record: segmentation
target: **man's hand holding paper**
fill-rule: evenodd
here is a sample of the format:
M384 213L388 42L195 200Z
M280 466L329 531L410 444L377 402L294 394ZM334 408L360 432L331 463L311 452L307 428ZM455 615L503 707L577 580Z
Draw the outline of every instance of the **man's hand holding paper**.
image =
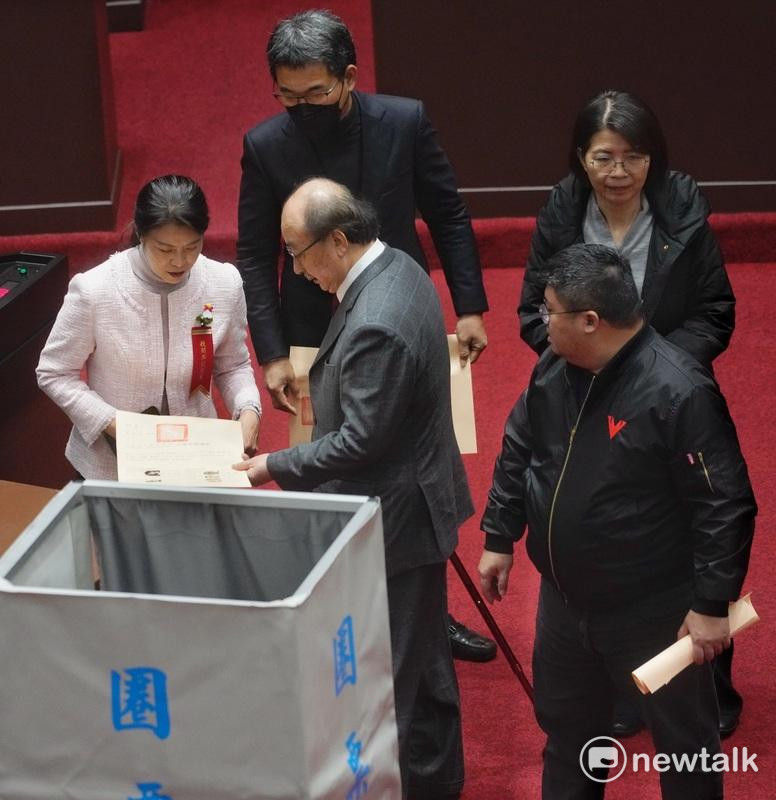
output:
M693 663L702 664L704 660L709 660L705 647L701 647L704 657L699 663L693 633L701 638L713 652L716 645L712 644L719 636L721 627L727 634L727 641L760 619L752 605L749 593L735 602L730 604L728 616L724 618L716 618L689 612L678 633L679 637L675 643L656 655L632 672L633 679L640 691L645 695L656 691ZM714 620L709 631L705 626L708 620ZM724 649L725 637L721 637L720 647ZM683 633L687 626L690 632Z
M252 486L258 486L273 480L267 468L267 463L268 453L264 453L231 465L233 469L240 472L248 477Z
M294 368L290 359L286 358L280 358L263 365L265 384L270 394L273 406L278 409L296 416L295 402L298 395L298 386Z
M699 665L712 660L730 646L730 629L728 617L717 617L706 615L690 610L677 634L678 641L689 634L692 642L693 658L694 663Z
M463 314L458 320L456 327L456 336L461 367L465 366L467 362L473 365L488 344L482 314Z

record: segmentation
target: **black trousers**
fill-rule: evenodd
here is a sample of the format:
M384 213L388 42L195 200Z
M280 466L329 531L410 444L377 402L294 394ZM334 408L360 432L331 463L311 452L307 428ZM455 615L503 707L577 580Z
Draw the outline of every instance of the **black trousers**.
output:
M615 693L623 694L639 704L652 735L656 753L697 755L695 772L671 770L659 773L663 800L715 800L722 797L722 773L702 772L701 753L708 753L708 765L720 748L717 705L710 664L689 667L656 693L645 697L639 693L630 675L633 669L676 640L676 633L686 613L686 605L678 605L670 595L644 598L637 607L594 612L575 609L567 604L551 582L542 578L537 618L533 665L536 718L547 736L543 770L542 797L546 800L591 800L603 797L606 784L591 780L582 770L579 758L587 742L597 737L609 735ZM592 771L595 778L609 777L605 767Z
M421 800L456 796L463 788L464 775L459 693L447 632L446 562L412 569L389 578L387 583L400 763L404 797Z
M730 647L715 658L712 663L715 687L720 711L720 715L738 717L741 713L743 706L743 698L733 685L732 680L732 664L734 649L734 644L731 639Z

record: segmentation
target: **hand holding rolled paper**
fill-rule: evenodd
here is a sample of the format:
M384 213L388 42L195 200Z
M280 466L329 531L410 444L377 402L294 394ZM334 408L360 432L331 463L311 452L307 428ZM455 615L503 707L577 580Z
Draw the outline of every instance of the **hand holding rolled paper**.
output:
M633 679L640 691L645 695L656 691L666 684L680 672L693 663L693 647L691 637L686 635L632 672ZM751 596L748 594L730 605L728 617L731 637L760 620L751 602Z

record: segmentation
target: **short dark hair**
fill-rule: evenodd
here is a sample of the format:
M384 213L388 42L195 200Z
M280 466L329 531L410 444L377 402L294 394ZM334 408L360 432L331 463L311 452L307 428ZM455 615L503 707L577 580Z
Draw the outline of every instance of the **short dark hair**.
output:
M357 198L343 185L331 182L325 191L313 194L308 200L304 208L304 225L307 232L313 239L322 238L334 230L340 230L351 244L368 244L377 238L379 231L377 212L372 204L364 199Z
M579 159L589 148L590 142L595 134L606 129L616 132L629 142L634 149L651 157L646 184L648 187L664 178L668 168L668 150L662 130L656 116L647 104L631 93L614 90L607 90L595 96L579 112L574 125L569 155L569 164L572 171L581 179L588 180Z
M546 286L553 289L564 307L571 309L592 310L613 327L626 328L635 324L642 316L641 303L628 260L614 249L603 245L578 243L570 246L553 255L546 263Z
M350 31L340 17L327 10L308 10L281 21L276 25L269 38L266 52L271 75L275 80L277 67L301 68L317 63L323 63L335 78L343 78L348 65L356 63L356 51Z
M143 186L138 194L133 217L136 237L144 236L154 228L171 223L188 226L201 235L205 232L209 224L209 211L203 191L195 181L185 176L172 174L155 178Z

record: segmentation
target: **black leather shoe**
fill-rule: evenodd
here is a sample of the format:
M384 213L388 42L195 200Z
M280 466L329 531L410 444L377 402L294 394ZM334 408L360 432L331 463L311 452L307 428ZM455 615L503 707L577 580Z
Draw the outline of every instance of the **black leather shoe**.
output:
M473 631L454 619L451 615L448 615L448 632L453 658L460 660L479 662L486 662L495 658L497 653L496 645L494 641Z
M720 738L723 739L732 735L739 725L740 715L732 713L721 713L719 720L719 730Z
M613 737L621 739L633 736L640 732L646 725L640 717L621 716L615 719L612 725L611 734Z

